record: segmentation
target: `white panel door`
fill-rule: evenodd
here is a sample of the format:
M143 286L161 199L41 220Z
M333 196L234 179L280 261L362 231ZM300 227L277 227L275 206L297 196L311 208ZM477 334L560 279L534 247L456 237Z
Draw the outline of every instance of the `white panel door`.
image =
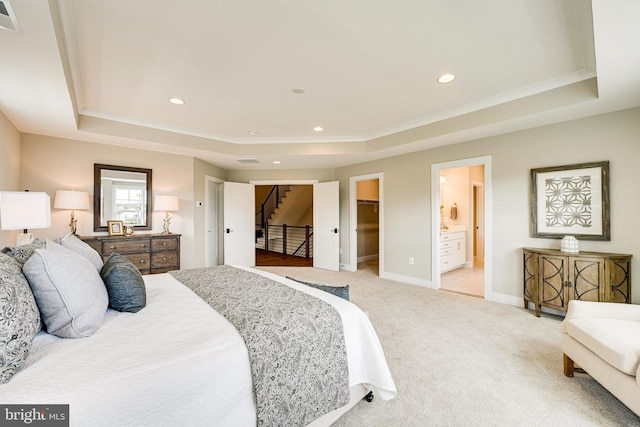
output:
M339 226L339 182L335 181L333 182L319 183L313 185L313 235L314 239L313 254L313 267L335 271L339 271L339 247L340 243Z
M223 199L224 207L224 264L228 265L255 266L255 211L255 189L253 184L245 184L241 183L225 182Z

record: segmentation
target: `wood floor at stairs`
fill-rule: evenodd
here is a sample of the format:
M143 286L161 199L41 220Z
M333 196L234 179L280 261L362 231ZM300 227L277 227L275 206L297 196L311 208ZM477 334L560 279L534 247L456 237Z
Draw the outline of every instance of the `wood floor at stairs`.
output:
M273 252L256 249L256 266L297 266L313 267L313 258L306 258L289 255L285 255Z

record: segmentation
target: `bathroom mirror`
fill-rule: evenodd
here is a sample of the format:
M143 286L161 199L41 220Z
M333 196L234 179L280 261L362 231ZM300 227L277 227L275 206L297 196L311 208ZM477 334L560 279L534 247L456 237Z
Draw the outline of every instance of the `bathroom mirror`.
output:
M151 230L152 170L148 169L100 164L94 164L94 231L107 231L107 220L122 220L125 227L130 225L139 230Z

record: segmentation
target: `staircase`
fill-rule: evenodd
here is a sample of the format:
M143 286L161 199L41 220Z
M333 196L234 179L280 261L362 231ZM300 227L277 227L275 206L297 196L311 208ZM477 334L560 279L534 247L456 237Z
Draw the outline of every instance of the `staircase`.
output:
M263 205L263 213L259 212L256 217L264 215L265 219L265 224L256 223L256 248L281 253L300 256L307 256L307 241L310 236L313 217L313 191L311 186L288 186L284 190L281 185L277 190L275 186ZM272 202L275 198L275 193L280 193L280 200L277 204ZM274 207L269 214L267 210L270 206Z

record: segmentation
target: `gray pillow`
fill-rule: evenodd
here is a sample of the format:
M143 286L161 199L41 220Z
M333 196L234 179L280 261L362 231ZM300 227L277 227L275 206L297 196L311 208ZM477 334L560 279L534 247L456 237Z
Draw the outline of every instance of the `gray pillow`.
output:
M99 253L89 245L78 238L71 233L68 234L57 239L57 243L64 247L69 249L82 256L88 259L99 273L103 265L103 261Z
M137 267L121 254L113 253L105 262L101 272L101 276L105 284L109 298L109 306L118 311L135 313L145 307L146 303L146 290L143 278Z
M307 285L324 291L332 294L349 301L349 285L341 286L331 286L326 284L320 283L309 282L300 280L287 276L285 277L288 279L293 280L299 283Z
M33 295L25 278L22 273L20 263L13 258L0 252L0 384L8 382L11 378L21 367L32 345L34 337L40 329L40 315Z
M60 247L55 249L37 249L35 253L23 266L23 272L29 283L38 306L44 325L49 333L64 338L80 338L89 336L96 332L101 325L108 306L108 297L106 289L98 273L94 267L87 259L64 248ZM55 242L47 241L47 247L56 247Z
M20 263L21 266L32 256L36 249L42 248L45 246L45 242L40 240L38 237L32 243L19 246L11 247L7 247L3 248L1 252L13 258Z

